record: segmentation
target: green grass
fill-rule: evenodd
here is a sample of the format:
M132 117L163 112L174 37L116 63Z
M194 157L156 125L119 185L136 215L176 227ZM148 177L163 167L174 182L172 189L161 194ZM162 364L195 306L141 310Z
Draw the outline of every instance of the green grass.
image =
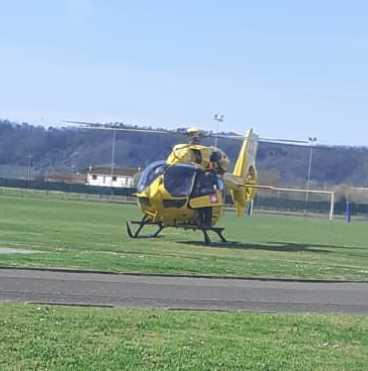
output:
M182 311L74 308L1 304L0 369L9 371L14 370L199 370L345 370L366 370L368 362L368 318L360 316L336 315L288 315L233 313L187 312Z
M0 266L60 267L122 271L257 276L321 279L337 279L368 280L368 254L366 222L354 222L348 225L340 221L329 222L328 220L296 217L262 216L237 218L231 213L226 214L219 224L226 227L225 236L234 243L212 247L203 246L201 233L171 229L165 230L162 237L154 240L148 239L133 240L126 237L124 226L126 220L140 217L138 210L132 205L112 203L57 199L53 197L35 194L27 197L9 193L0 195L0 247L9 247L35 250L39 253L27 255L15 254L0 254Z

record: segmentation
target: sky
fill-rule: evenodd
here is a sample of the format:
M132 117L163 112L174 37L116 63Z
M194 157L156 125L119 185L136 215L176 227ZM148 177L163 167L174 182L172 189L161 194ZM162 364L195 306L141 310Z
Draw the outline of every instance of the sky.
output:
M314 0L305 1L285 0L226 0L221 1L211 0L57 0L0 0L0 118L43 125L57 125L64 120L77 120L107 122L116 121L146 126L170 128L196 126L205 129L217 129L213 117L216 112L225 115L219 130L243 132L252 126L260 136L296 139L317 137L320 144L368 145L368 1Z

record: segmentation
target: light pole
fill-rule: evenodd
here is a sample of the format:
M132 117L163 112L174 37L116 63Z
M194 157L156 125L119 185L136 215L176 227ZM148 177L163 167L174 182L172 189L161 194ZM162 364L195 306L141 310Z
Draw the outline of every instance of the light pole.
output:
M28 158L27 171L27 187L29 187L30 186L31 176L32 158L33 156L30 154L26 157Z
M116 137L116 130L113 130L112 143L111 163L111 183L110 185L112 188L113 184L114 171L115 161L115 155Z
M313 155L313 148L315 144L317 141L317 137L308 137L309 147L310 148L309 153L308 167L306 185L305 203L304 208L304 215L306 215L307 211L307 207L309 199L310 180L311 176L312 165Z
M219 132L220 122L221 124L224 120L224 115L222 114L215 114L214 117L214 119L217 123L216 133L218 134ZM218 137L215 137L215 139L214 146L217 147L218 141Z

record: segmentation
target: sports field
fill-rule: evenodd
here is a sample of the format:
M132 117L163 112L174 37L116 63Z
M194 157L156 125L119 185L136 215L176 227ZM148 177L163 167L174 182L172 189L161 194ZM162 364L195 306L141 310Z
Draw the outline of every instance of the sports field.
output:
M70 308L36 305L1 304L0 369L15 370L219 370L366 370L367 361L367 316L352 315L280 314L235 312L230 313L132 309ZM305 278L312 279L335 279L368 280L368 250L365 240L365 222L347 225L340 221L332 222L320 219L272 216L258 216L251 218L236 218L231 212L225 215L220 224L226 227L226 237L235 242L225 245L203 246L201 234L167 229L159 239L130 240L126 236L123 227L125 220L140 217L137 209L132 205L92 201L64 200L62 196L10 192L0 194L0 247L17 250L31 250L34 254L0 253L0 266L61 267L113 271L123 271Z
M131 240L125 235L125 220L141 218L138 210L132 205L91 201L65 200L61 197L43 194L22 194L15 192L2 192L0 196L0 247L31 250L33 254L0 253L0 266L83 268L91 270L202 274L322 279L368 280L368 254L367 227L365 222L354 222L348 225L340 221L329 222L325 219L277 216L260 216L238 218L229 211L218 224L226 227L225 236L232 242L209 247L202 244L202 234L198 232L182 231L171 229L165 230L160 238Z

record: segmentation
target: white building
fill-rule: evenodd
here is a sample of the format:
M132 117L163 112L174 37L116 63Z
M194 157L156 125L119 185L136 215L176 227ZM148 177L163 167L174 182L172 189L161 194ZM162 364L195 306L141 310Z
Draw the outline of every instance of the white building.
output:
M87 178L86 180L88 185L94 186L117 187L131 188L134 186L133 183L134 175L140 171L134 168L114 168L112 172L111 167L107 167L101 166L94 167L90 166L87 172Z

